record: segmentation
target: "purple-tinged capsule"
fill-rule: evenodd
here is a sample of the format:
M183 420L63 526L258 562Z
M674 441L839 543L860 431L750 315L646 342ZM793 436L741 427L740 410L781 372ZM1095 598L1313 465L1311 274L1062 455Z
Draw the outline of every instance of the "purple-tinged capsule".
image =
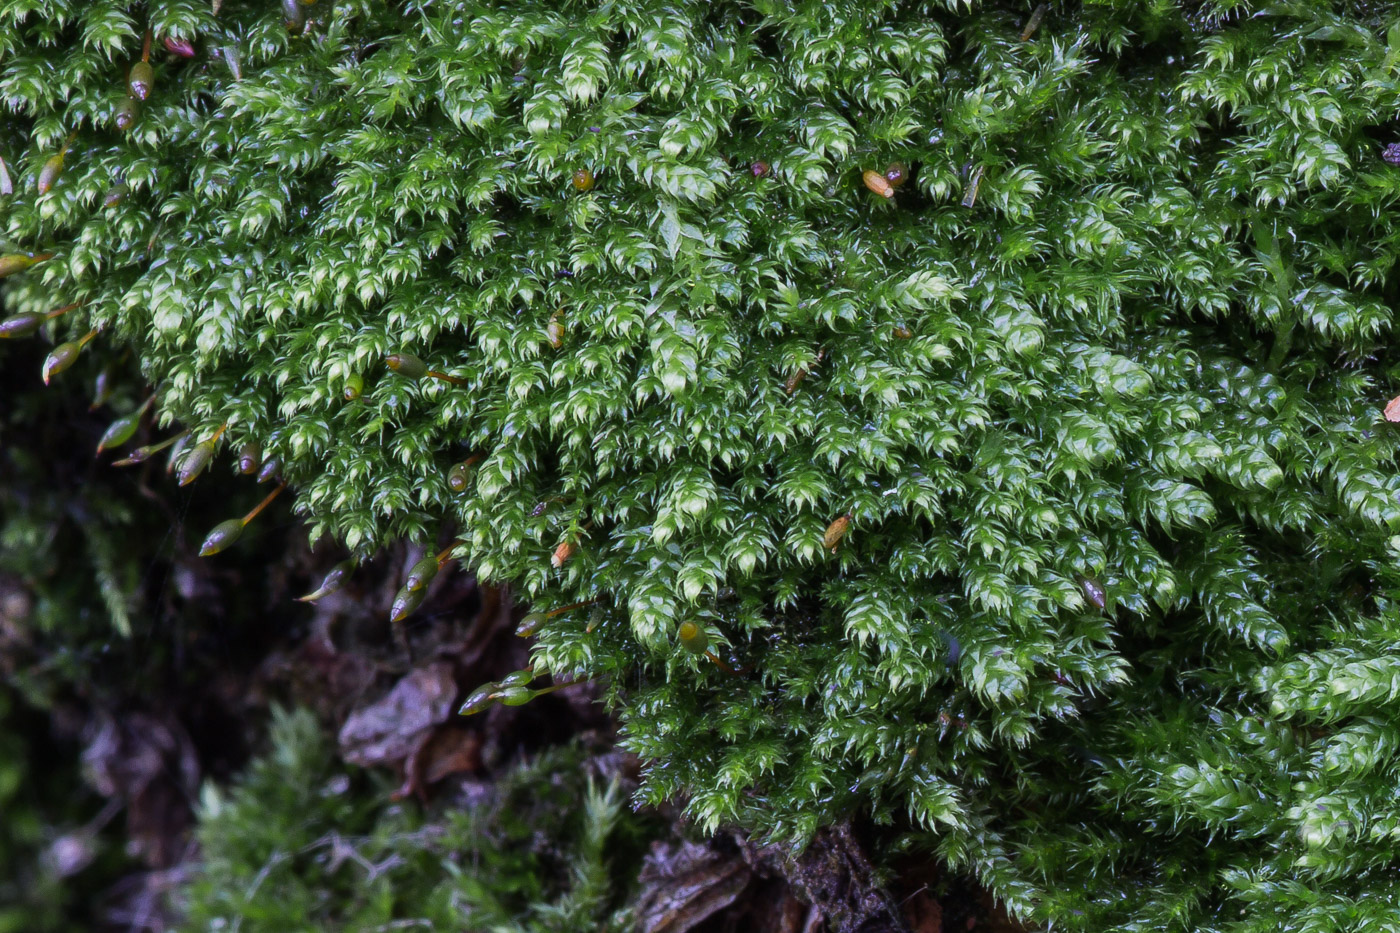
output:
M256 441L251 441L241 446L238 457L238 464L239 472L244 475L252 475L258 472L262 464L261 445Z
M432 555L426 555L411 567L404 583L404 590L415 591L425 588L436 576L440 569L440 565L436 556Z
M459 709L459 715L467 716L476 714L483 711L495 702L495 696L498 690L498 685L494 683L488 683L478 688L471 693Z
M302 602L315 602L339 590L355 567L353 560L346 560L332 568L326 575L317 589L310 593L296 600Z
M236 542L241 536L242 531L245 526L241 519L231 519L220 523L211 530L204 540L199 555L203 557L219 553Z
M398 623L404 620L416 610L422 603L427 593L426 587L415 590L404 588L397 593L391 609L391 623Z
M1080 585L1085 596L1097 609L1104 609L1106 605L1106 591L1099 581L1091 577L1080 577Z

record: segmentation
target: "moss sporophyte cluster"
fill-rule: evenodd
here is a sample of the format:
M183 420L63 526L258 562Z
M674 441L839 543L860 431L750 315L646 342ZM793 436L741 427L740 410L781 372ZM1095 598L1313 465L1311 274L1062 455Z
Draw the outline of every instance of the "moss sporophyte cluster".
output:
M338 540L355 559L405 538L495 583L537 606L528 675L600 679L645 764L644 797L679 799L702 827L734 822L791 842L855 813L884 828L892 852L921 853L974 873L1022 918L1070 930L1388 930L1400 925L1400 725L1400 536L1395 430L1380 414L1399 384L1394 343L1400 171L1381 156L1400 136L1400 15L1391 3L1251 0L1053 3L949 1L277 2L270 0L0 0L0 230L7 336L34 332L56 345L43 376L75 380L118 352L137 355L155 399L144 415L181 444L177 469L250 496L240 472L281 476L312 537Z

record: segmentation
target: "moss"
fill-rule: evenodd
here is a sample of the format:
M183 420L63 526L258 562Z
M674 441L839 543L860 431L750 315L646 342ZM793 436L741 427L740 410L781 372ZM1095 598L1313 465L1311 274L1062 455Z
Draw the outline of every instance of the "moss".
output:
M487 929L520 933L565 933L582 929L621 932L631 929L622 900L640 862L641 819L627 813L617 786L592 782L584 776L584 756L573 746L555 748L484 787L472 804L431 821L411 806L389 803L386 787L370 788L363 773L347 774L337 768L317 722L309 713L274 710L268 750L228 792L206 787L201 804L200 863L180 892L186 930L206 930L237 926L244 930L425 928L430 929Z
M537 629L536 669L606 678L646 771L646 798L680 797L704 827L734 821L797 843L853 811L890 826L906 846L970 869L1020 916L1074 930L1393 925L1394 745L1393 645L1400 522L1394 434L1380 414L1398 379L1390 364L1399 172L1381 157L1400 110L1400 20L1379 3L1056 3L1024 41L1032 6L967 3L316 3L290 35L274 3L105 3L0 1L4 156L16 190L2 202L4 251L55 255L5 279L4 298L17 313L85 303L45 328L55 342L102 328L101 342L135 349L165 418L226 446L209 472L228 476L249 441L278 461L314 536L331 535L359 557L388 541L455 535L462 565L547 609L602 598L592 610L547 616ZM114 127L145 26L196 48L196 57L154 55L153 87L131 129ZM689 653L675 636L685 622L707 633L711 655ZM38 175L66 143L63 173L39 196ZM479 453L466 484L450 477Z

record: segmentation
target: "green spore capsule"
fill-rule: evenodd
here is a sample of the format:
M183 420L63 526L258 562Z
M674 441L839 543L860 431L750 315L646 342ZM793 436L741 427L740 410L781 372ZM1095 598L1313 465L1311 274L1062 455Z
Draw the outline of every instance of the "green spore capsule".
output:
M128 195L130 190L128 186L124 183L118 183L108 190L103 199L103 205L107 208L115 207L124 201Z
M464 492L468 488L469 482L469 467L464 463L460 463L453 466L449 473L447 480L449 487L453 492L458 493Z
M152 66L146 61L139 61L130 68L128 79L128 89L131 96L137 100L144 101L148 99L154 83L154 74Z
M108 428L100 440L97 449L97 453L101 454L105 450L127 443L135 433L140 423L142 417L151 404L149 400L135 411L114 421Z
M155 444L143 446L129 453L126 458L114 462L113 466L128 466L142 463L155 454L168 447L178 444L187 439L188 434L182 433Z
M391 623L401 622L414 612L422 603L426 595L426 588L411 590L405 587L397 593L391 608Z
M52 252L37 255L13 254L0 256L0 280L16 273L24 271L36 264L52 257Z
M231 519L220 523L211 530L204 540L199 553L202 557L219 553L235 543L240 537L245 524L242 519Z
M428 367L422 360L412 354L404 353L390 354L386 359L386 364L390 369L403 376L415 380L423 378L428 372Z
M64 154L61 152L47 159L40 171L37 183L37 190L40 195L47 194L52 188L61 174L64 166Z
M262 467L258 472L256 481L260 484L273 480L280 474L281 465L279 460L275 457L269 459L263 463Z
M211 439L195 445L182 459L177 470L178 485L183 487L193 482L201 474L213 457L216 447L215 440Z
M515 671L509 674L498 682L498 687L504 689L524 686L528 686L537 676L532 669L527 668Z
M347 560L338 564L328 572L317 589L310 593L296 600L302 602L315 602L339 590L352 572L355 565L353 560Z
M435 556L427 555L414 564L410 569L404 584L404 591L415 591L423 589L438 573L440 566Z
M492 696L495 700L505 706L522 706L537 696L539 692L524 686L513 686L507 687L503 686Z
M343 396L346 401L352 401L358 399L362 394L364 387L363 377L356 373L352 373L346 377L343 393Z
M520 637L530 637L535 634L546 619L546 614L542 612L533 612L525 616L517 627L515 634Z
M66 153L72 141L76 136L76 130L69 136L59 151L45 162L39 174L37 182L38 194L43 195L49 192L63 171Z
M182 461L192 442L191 435L187 431L176 436L168 456L166 471L170 475Z
M575 171L572 176L571 181L574 188L582 193L590 190L595 186L596 180L592 171L588 169L584 168Z
M245 444L240 448L238 459L238 467L241 474L246 475L256 474L262 465L262 456L260 443L253 441Z
M22 338L32 336L44 322L46 316L36 313L19 313L0 321L0 339Z
M49 384L52 377L71 367L81 353L83 342L66 342L57 346L47 357L42 368L42 377L45 384Z
M97 449L98 454L110 448L122 445L128 442L134 434L139 424L140 416L136 413L118 419L110 425L100 440Z
M4 159L0 156L0 196L7 196L12 195L14 191L13 182L7 165Z
M690 653L699 655L705 654L709 646L709 636L705 629L693 622L688 621L681 624L677 631L677 636L683 648Z
M89 411L94 411L107 403L112 396L115 386L115 378L111 368L104 368L97 376L94 383L94 389L93 400L89 407Z
M287 486L283 482L245 516L240 519L232 519L219 524L207 535L200 552L200 556L207 556L220 552L235 543L241 535L242 529L254 520Z
M474 690L467 698L459 709L459 715L468 716L478 714L486 709L495 702L495 696L499 688L496 683L488 683Z
M285 26L290 30L297 30L303 28L305 24L305 14L298 0L282 0L282 8Z
M114 115L114 124L118 130L124 132L129 130L136 124L139 113L139 105L136 97L128 96L118 105Z

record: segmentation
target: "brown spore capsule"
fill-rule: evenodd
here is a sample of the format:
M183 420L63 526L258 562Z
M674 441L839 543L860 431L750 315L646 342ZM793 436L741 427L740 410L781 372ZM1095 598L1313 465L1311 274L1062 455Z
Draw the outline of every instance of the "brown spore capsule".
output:
M851 513L846 513L833 520L826 529L823 536L823 546L829 550L834 550L848 532L852 519Z
M571 558L575 551L576 547L572 542L565 540L558 545L552 555L551 559L551 563L554 568L559 568Z
M894 188L884 175L874 170L868 170L863 173L863 180L866 187L874 193L886 199L894 198Z
M754 178L758 178L767 177L771 172L770 166L765 161L757 160L751 163L750 169L751 173Z
M892 187L897 188L905 184L909 177L909 171L907 165L901 161L896 161L889 164L886 168L884 174L885 179Z

